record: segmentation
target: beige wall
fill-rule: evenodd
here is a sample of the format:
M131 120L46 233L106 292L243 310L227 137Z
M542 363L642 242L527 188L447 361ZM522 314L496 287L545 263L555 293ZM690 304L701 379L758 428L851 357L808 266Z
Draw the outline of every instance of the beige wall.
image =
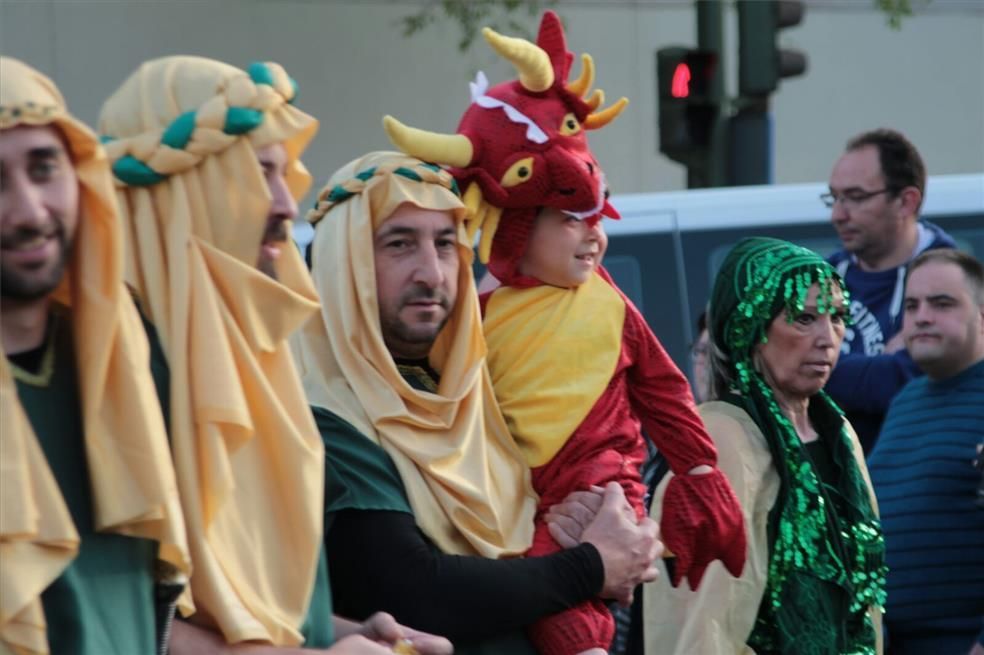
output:
M456 51L457 29L449 24L433 26L411 40L401 37L398 21L421 3L314 0L29 0L0 0L0 52L24 59L54 77L78 116L94 124L100 103L142 60L171 53L201 54L241 65L260 58L282 62L301 85L300 106L322 119L322 129L306 160L319 182L344 163L368 150L389 147L379 121L386 112L420 128L452 131L468 100L467 82L483 68L494 85L512 74L480 41L465 55ZM901 31L890 30L870 0L813 0L803 25L789 32L783 42L808 52L811 66L807 76L785 82L774 100L777 183L825 180L846 138L865 128L886 124L905 131L921 149L932 174L984 171L984 0L935 0L924 13L905 22ZM682 168L657 154L653 52L661 46L693 44L695 34L693 4L678 0L561 0L555 6L567 23L569 44L574 52L589 51L598 63L597 84L613 99L626 94L633 103L615 123L593 135L592 144L617 193L683 188L685 178ZM735 50L733 11L729 9L729 53Z

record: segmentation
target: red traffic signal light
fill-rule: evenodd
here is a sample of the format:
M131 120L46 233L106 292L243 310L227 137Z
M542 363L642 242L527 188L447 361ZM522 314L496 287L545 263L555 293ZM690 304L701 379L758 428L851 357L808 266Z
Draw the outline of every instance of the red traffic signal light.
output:
M697 49L678 47L669 47L657 50L657 79L659 96L663 98L702 102L713 102L710 97L712 81L717 72L718 58L715 53Z
M709 146L720 111L720 99L714 93L714 79L718 72L718 55L711 51L680 47L668 47L657 50L657 69L659 149L670 158L684 163L695 160L705 154Z
M691 70L689 64L681 62L676 65L671 82L671 95L675 98L688 98L690 94Z

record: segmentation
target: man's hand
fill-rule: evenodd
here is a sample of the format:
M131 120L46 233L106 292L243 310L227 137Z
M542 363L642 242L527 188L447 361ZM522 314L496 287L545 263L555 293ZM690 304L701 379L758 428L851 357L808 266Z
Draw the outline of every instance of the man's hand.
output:
M233 644L227 644L221 634L192 624L182 620L176 620L173 625L169 643L169 653L176 655L372 655L392 655L393 651L388 645L382 645L360 635L351 635L341 639L328 649L304 649L300 647L282 647L252 642L244 642Z
M653 562L662 554L663 546L659 539L659 529L655 522L648 518L643 518L637 525L634 513L625 498L623 490L618 483L610 482L605 488L601 504L596 515L583 530L580 541L593 544L601 556L604 565L605 577L601 597L614 599L626 606L632 603L634 589L638 584L655 580L658 576L658 570Z
M389 613L380 612L373 615L362 624L361 634L367 638L392 647L402 640L411 642L418 655L449 655L454 652L451 642L444 638L418 631L399 625Z
M351 635L338 641L326 651L320 651L328 655L392 655L393 651L389 646L379 644L365 637L358 635Z
M584 530L595 517L601 508L604 496L604 489L596 486L591 486L588 491L576 491L569 494L561 503L551 506L543 518L546 522L551 535L564 549L576 547L581 542L581 537ZM631 519L635 522L634 511Z
M885 344L883 352L885 354L893 354L901 350L905 349L905 340L901 331L895 335Z

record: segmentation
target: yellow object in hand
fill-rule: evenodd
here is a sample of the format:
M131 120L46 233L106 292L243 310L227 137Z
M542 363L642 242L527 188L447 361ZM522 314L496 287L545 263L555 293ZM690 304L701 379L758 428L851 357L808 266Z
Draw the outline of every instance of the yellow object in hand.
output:
M393 652L400 655L419 655L419 651L416 649L411 641L406 639L401 639L394 644Z

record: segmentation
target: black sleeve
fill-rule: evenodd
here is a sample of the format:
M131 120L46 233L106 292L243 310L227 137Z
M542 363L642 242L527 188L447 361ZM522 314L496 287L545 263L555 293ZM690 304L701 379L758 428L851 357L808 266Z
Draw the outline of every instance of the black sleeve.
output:
M444 554L419 530L412 515L403 512L347 510L336 513L326 541L335 614L362 621L375 611L389 611L401 624L457 640L476 640L495 636L529 625L541 617L556 613L597 595L603 587L604 569L600 555L594 545L586 544L548 556L529 558L492 559Z

